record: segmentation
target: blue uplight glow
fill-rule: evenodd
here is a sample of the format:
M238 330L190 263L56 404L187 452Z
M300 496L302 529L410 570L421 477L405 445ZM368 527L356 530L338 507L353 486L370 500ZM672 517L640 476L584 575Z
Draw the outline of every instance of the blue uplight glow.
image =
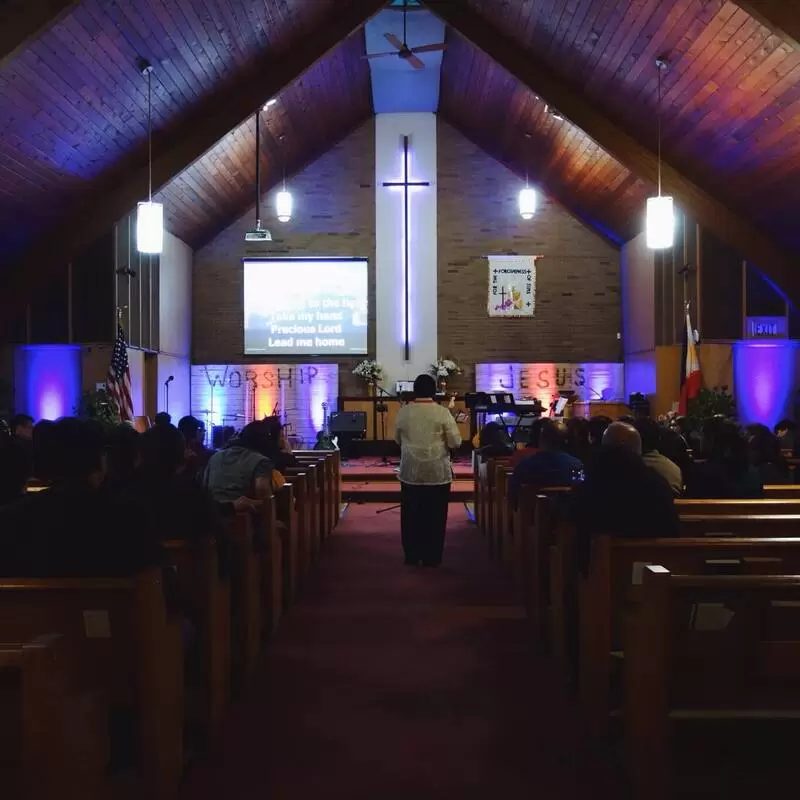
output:
M796 344L788 341L765 343L738 342L734 346L734 375L735 395L739 419L742 424L762 423L772 428L778 421L791 414L793 406L796 370Z
M64 416L72 415L80 400L81 390L81 354L79 346L71 345L20 346L15 352L15 382L16 390L15 405L18 412L29 413L35 420L46 419L52 420Z

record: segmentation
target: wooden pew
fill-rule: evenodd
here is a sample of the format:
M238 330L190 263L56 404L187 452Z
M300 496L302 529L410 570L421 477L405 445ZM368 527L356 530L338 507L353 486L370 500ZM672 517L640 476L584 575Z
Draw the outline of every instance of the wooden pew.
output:
M795 500L800 501L800 484L779 484L777 485L764 485L764 493L765 499L775 500L780 499Z
M481 495L482 506L480 517L484 523L483 531L487 537L490 555L493 556L498 553L495 505L497 501L495 483L497 475L497 468L508 465L508 457L501 458L491 457L485 461L485 468L481 469L481 480L483 484Z
M297 550L295 580L295 591L300 587L307 577L311 563L310 554L310 529L309 486L309 477L307 472L300 471L286 476L287 483L292 486L294 499L296 527L296 546Z
M495 534L494 548L501 562L514 573L513 511L510 500L509 487L509 481L514 471L506 463L502 462L495 465L494 496L493 506L494 516L492 527Z
M80 687L105 689L110 693L112 706L132 709L136 719L140 795L164 800L174 797L183 766L184 691L183 676L183 651L180 619L168 616L162 570L154 569L123 579L0 579L0 639L7 641L27 641L49 631L64 635L74 650Z
M295 503L293 485L289 482L275 492L274 499L276 519L278 523L277 531L281 539L282 567L282 609L284 613L288 611L295 597L297 581L297 566L299 554L298 541L298 521Z
M268 496L263 501L257 519L256 541L262 545L259 549L262 628L264 634L270 636L276 632L283 612L283 581L284 567L282 534L279 530L276 515L276 505L274 497Z
M631 617L625 652L625 740L636 800L668 800L673 794L671 783L674 773L670 760L670 727L692 719L705 718L745 719L796 718L800 712L800 576L690 576L675 574L661 566L645 567L638 605Z
M201 694L200 723L204 734L211 738L217 732L229 703L231 688L231 610L230 579L221 576L217 543L212 537L206 537L194 543L174 539L163 543L168 563L176 573L182 607L194 628L194 640L189 652L194 658L189 670L189 676L197 676Z
M626 616L638 600L644 566L656 563L681 574L699 575L723 572L727 574L781 574L800 573L800 538L750 539L720 538L631 540L601 536L592 541L588 574L578 580L578 606L580 695L594 721L599 725L605 724L612 709L613 664L620 661L613 653L620 650L624 639L624 627Z
M288 480L304 474L306 482L306 509L307 527L306 544L307 552L305 557L309 568L317 558L320 549L321 507L319 496L319 479L317 473L320 467L313 462L300 467L288 468L285 473Z
M231 660L232 682L237 690L248 684L254 673L260 647L262 623L261 596L261 567L254 516L247 512L234 515L228 522L228 533L232 546L233 562L231 566Z
M688 516L755 515L795 515L800 514L800 493L794 498L735 499L695 499L677 498L674 502L680 516Z
M323 461L317 457L298 457L302 469L309 471L312 477L316 479L316 496L317 506L316 510L317 526L312 542L314 558L318 556L323 542L327 536L328 512L329 506L328 499L327 478Z
M76 666L64 636L45 635L25 644L0 643L0 784L3 796L12 800L61 800L66 797L79 797L88 800L103 800L108 792L106 771L109 759L108 723L109 717L107 692L83 691L77 688Z
M781 537L800 536L800 514L747 514L685 515L680 515L681 535L687 537L710 536L730 536L750 538Z
M545 641L548 630L550 587L550 548L553 542L557 519L554 506L555 498L571 491L569 486L530 489L521 488L518 505L512 515L514 553L513 558L514 568L521 599L525 607L537 641Z

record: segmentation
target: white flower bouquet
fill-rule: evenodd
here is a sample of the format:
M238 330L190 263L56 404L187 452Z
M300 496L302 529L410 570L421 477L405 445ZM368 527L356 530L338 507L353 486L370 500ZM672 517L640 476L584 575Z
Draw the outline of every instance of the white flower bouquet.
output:
M460 374L461 370L457 363L452 360L443 358L439 358L435 364L431 365L430 373L436 378L440 380L449 378L450 375L455 374Z
M353 370L353 374L359 376L369 384L374 384L380 382L384 377L384 370L381 364L374 360L367 359L360 362Z

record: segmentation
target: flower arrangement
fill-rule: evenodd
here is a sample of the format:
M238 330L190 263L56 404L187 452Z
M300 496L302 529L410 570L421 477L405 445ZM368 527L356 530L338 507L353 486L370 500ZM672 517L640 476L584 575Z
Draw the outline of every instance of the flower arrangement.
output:
M452 360L444 358L439 358L436 363L431 365L430 372L433 376L439 380L445 380L453 374L460 374L461 370L457 363Z
M353 374L359 376L368 383L373 385L384 379L384 370L382 365L376 361L367 359L360 362L353 370Z

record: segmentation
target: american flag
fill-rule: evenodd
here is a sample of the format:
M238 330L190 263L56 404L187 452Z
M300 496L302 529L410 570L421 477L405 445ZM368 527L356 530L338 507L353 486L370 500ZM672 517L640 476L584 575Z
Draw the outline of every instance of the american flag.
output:
M123 328L119 324L106 382L108 393L115 401L119 410L121 421L131 421L133 417L129 363L125 338Z

